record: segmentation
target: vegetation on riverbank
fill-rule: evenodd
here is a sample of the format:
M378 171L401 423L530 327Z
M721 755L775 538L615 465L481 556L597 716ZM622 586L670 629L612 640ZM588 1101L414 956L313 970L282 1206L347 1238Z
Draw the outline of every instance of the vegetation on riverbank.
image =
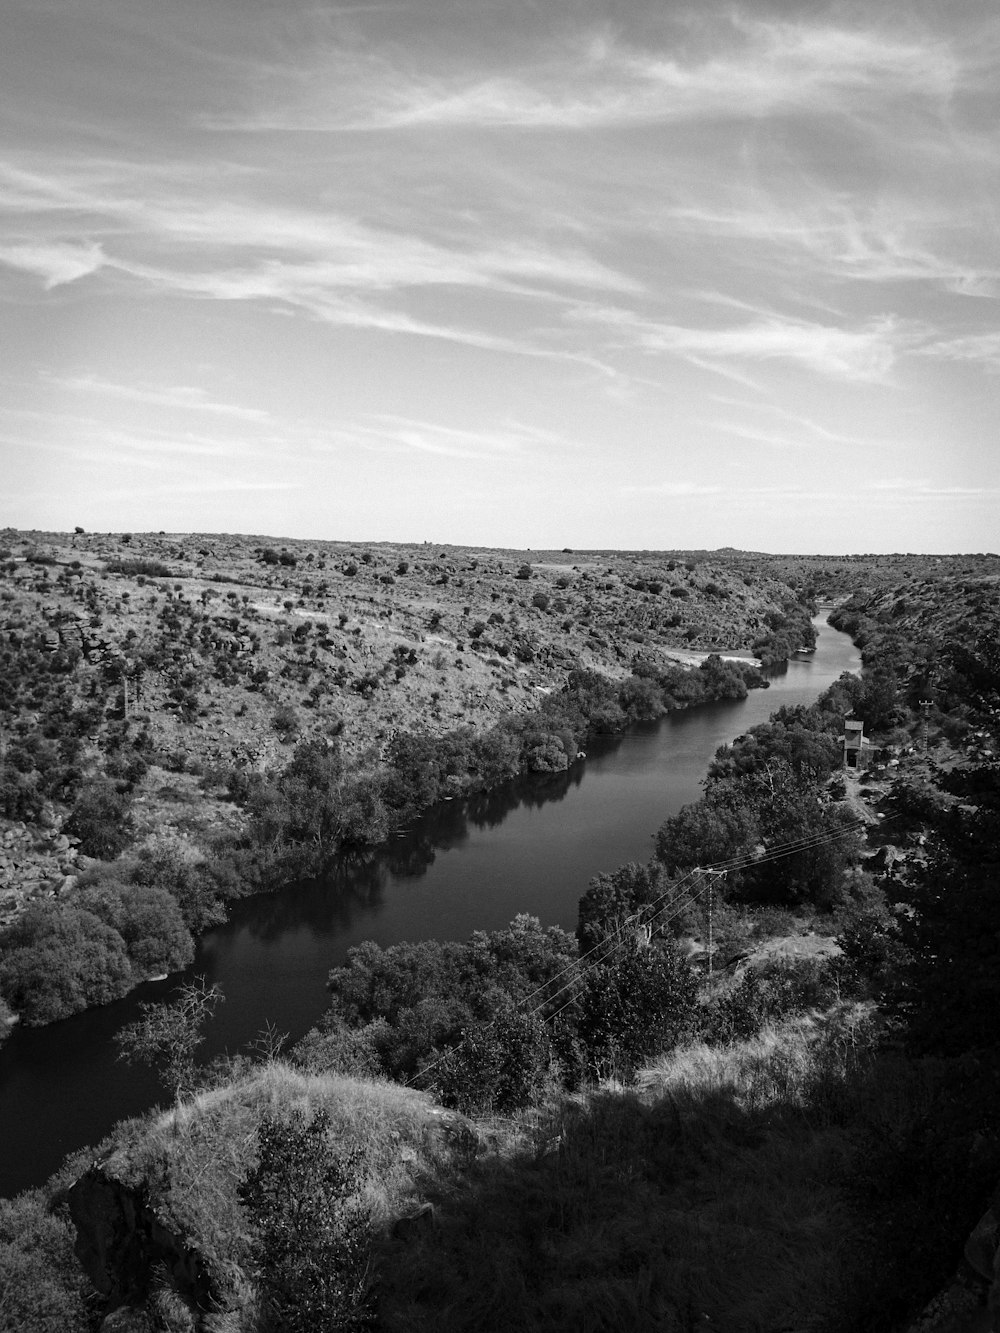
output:
M689 560L622 556L524 565L506 553L395 551L395 575L385 575L386 549L351 554L331 543L275 550L244 539L213 539L193 561L178 539L9 534L3 567L0 706L9 736L0 761L0 807L7 816L0 857L0 1003L27 1023L43 1023L118 997L146 977L170 973L191 961L194 935L224 918L230 899L318 872L340 851L377 844L421 809L441 798L490 788L518 774L563 772L594 734L614 732L694 702L739 696L766 682L751 662L704 653L696 669L673 658L726 635L729 645L782 655L789 643L811 643L808 609L792 586L762 574L753 582ZM262 589L279 590L275 608L261 601ZM665 597L688 610L660 615ZM232 585L218 609L217 583Z

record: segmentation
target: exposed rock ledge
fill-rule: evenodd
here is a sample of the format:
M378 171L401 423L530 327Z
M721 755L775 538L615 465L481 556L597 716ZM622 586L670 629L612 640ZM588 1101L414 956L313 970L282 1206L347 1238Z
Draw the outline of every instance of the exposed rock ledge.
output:
M146 1180L132 1186L115 1175L109 1159L97 1162L72 1185L68 1193L69 1210L77 1231L76 1254L91 1281L107 1302L108 1312L125 1305L137 1305L145 1299L154 1275L165 1274L172 1285L193 1309L209 1310L217 1305L221 1287L207 1260L190 1240L176 1235L152 1201Z

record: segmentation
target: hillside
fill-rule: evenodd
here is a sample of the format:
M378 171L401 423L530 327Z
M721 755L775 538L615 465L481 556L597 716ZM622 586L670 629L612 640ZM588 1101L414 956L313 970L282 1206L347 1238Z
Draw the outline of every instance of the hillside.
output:
M4 745L0 775L0 926L12 926L34 903L76 903L79 888L112 863L118 880L145 881L150 895L164 889L180 904L181 918L162 897L146 904L154 923L132 929L161 943L106 962L107 982L30 1009L33 1022L121 993L124 968L140 978L184 964L186 932L212 923L234 893L275 884L346 841L377 842L406 810L446 794L503 780L523 767L566 768L591 727L612 730L708 693L747 688L734 677L716 674L683 684L685 671L716 652L735 658L750 683L756 653L778 661L812 636L803 591L762 568L749 575L718 561L657 554L477 551L451 548L300 542L216 535L7 533L0 535L0 648ZM325 832L289 831L293 800L275 786L303 755L309 788L335 788L339 817L323 816ZM611 694L590 713L554 718L533 740L524 730L573 674ZM73 941L95 936L75 920L60 927ZM475 759L466 752L481 739L491 750ZM443 751L440 779L424 780ZM301 856L278 864L293 840ZM105 923L123 935L117 916ZM276 826L275 801L286 811Z

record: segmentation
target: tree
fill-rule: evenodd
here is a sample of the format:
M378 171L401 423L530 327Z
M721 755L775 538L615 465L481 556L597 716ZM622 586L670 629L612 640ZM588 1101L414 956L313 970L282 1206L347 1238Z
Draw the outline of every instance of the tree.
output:
M909 1021L911 1043L918 1051L955 1055L971 1050L998 1051L997 1015L1000 996L1000 810L986 808L970 813L958 808L940 826L929 843L927 861L914 869L907 893L911 910L901 917L901 939L912 955L899 996Z
M122 936L92 913L74 904L38 900L0 934L0 993L28 1024L39 1025L55 1021L93 1005L108 1003L126 993L135 980Z
M633 941L624 941L611 961L588 968L579 1005L578 1035L584 1046L591 1069L599 1075L630 1078L641 1061L670 1048L693 1031L698 986L689 967L672 945L657 943L644 947Z
M194 956L192 937L185 924L179 905L166 889L150 885L116 883L112 881L83 889L78 896L78 903L116 931L124 941L132 964L138 974L147 976L177 971L189 964Z
M543 1020L533 1013L521 1013L509 999L500 1006L490 1021L463 1030L461 1043L451 1049L443 1062L433 1073L441 1101L467 1114L507 1115L535 1099L542 1089L548 1070L549 1044L548 1031Z
M263 1311L263 1329L290 1333L358 1329L371 1323L365 1303L371 1228L358 1196L360 1152L336 1152L330 1144L330 1117L321 1109L307 1122L300 1112L288 1121L265 1115L257 1133L257 1161L238 1187L238 1196L248 1214L252 1233L252 1261Z
M80 838L81 849L85 854L103 859L114 859L129 843L133 830L129 798L118 791L111 782L100 780L91 783L81 791L75 802L66 825L66 831Z
M205 977L200 977L178 989L176 1000L166 1004L144 1003L140 1007L144 1017L120 1030L115 1038L120 1047L119 1059L156 1065L161 1081L172 1093L177 1104L194 1089L194 1053L204 1039L204 1026L224 997L218 985L208 986Z
M591 880L588 890L579 901L577 935L581 952L588 952L624 928L633 917L638 925L639 908L655 900L661 893L659 867L631 862L623 865L613 872L602 873Z

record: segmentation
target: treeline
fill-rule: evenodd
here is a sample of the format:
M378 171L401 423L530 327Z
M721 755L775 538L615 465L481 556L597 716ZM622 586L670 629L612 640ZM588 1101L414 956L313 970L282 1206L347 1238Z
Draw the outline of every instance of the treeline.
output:
M1000 647L996 633L1000 618L1000 588L994 578L928 578L877 592L854 595L831 615L831 623L850 634L860 648L868 676L880 685L878 725L886 726L911 721L926 707L929 721L951 742L962 742L976 728L993 726L993 709L1000 684Z
M766 630L753 642L752 649L766 670L786 662L796 651L814 649L816 642L816 631L811 618L816 614L816 605L811 599L795 600L787 598L780 609L768 612L765 616Z
M285 768L273 777L235 768L224 776L230 795L246 812L243 832L223 834L201 852L179 838L153 838L133 848L132 797L146 767L151 742L143 730L132 735L124 722L109 727L104 776L87 777L79 758L86 726L94 720L84 709L58 706L45 674L45 719L34 731L22 732L11 749L5 792L9 810L38 811L47 798L72 799L66 831L78 838L81 852L102 862L84 873L69 897L39 899L0 934L0 997L29 1024L42 1024L117 998L148 976L178 970L193 958L193 936L225 918L226 902L239 895L275 887L291 878L320 873L336 855L383 842L391 831L443 797L492 788L522 773L563 772L592 735L620 732L633 723L652 720L672 709L721 698L744 698L748 687L767 683L755 668L711 656L695 671L638 662L634 673L617 684L594 672L571 671L564 691L546 697L537 712L507 719L483 736L465 728L442 737L400 735L391 743L385 762L362 772L347 771L337 738L301 741Z
M506 718L484 735L464 727L441 736L401 733L389 743L383 762L362 773L346 771L336 738L300 742L286 768L275 777L236 770L228 778L230 796L244 807L248 816L246 838L230 850L245 874L273 881L277 877L318 872L338 852L376 844L438 800L488 790L520 775L565 772L593 736L619 733L636 723L652 721L675 709L720 699L744 698L749 687L765 686L766 678L752 665L725 661L713 654L694 671L637 661L631 674L617 683L594 671L572 670L563 689L546 696L535 712Z
M753 970L738 986L706 1003L699 976L668 931L651 940L631 931L606 937L597 949L581 951L579 940L559 927L542 928L536 917L520 916L503 931L475 933L467 943L424 941L382 948L370 941L350 950L347 964L330 973L331 1006L321 1023L296 1046L292 1059L307 1069L390 1079L430 1090L439 1102L469 1114L509 1114L559 1090L574 1090L606 1077L629 1083L642 1063L691 1039L722 1042L757 1031L763 1023L832 1002L837 984L830 965L813 960L783 961Z

